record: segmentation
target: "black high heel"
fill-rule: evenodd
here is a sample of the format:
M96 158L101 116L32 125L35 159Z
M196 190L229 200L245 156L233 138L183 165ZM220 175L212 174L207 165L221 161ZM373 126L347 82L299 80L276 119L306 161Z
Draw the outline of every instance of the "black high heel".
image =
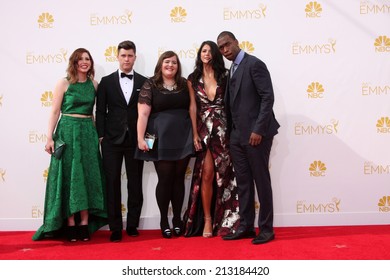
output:
M80 240L85 241L89 241L90 239L90 237L88 225L82 225L80 226L79 227L79 236Z
M179 219L175 219L175 217L172 221L173 225L173 235L177 236L178 237L182 235L183 233L183 222Z
M66 237L67 235L67 240L71 242L76 242L78 237L77 227L75 226L68 226L67 228Z
M173 230L173 234L178 237L182 235L182 231L181 227L174 227Z
M172 237L172 233L170 229L168 229L162 230L164 229L161 230L163 238L171 239L170 238Z

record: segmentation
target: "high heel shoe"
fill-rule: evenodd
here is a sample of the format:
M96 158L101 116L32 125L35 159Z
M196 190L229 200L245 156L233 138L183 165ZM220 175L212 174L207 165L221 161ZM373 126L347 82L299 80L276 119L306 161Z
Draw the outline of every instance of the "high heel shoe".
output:
M79 226L79 236L80 240L85 241L89 241L90 239L89 231L88 226L88 225L83 225Z
M77 240L78 235L77 228L76 226L68 226L66 232L67 240L71 242L76 242Z
M181 227L174 227L173 230L173 234L177 237L181 236L182 235L182 231Z
M212 229L212 218L210 217L204 217L205 223L204 229L203 232L203 237L208 238L212 237L213 236ZM211 232L207 231L205 231L206 225L208 223L210 223L211 228Z
M161 230L163 238L171 239L170 238L172 237L172 233L170 229L164 229L166 230Z

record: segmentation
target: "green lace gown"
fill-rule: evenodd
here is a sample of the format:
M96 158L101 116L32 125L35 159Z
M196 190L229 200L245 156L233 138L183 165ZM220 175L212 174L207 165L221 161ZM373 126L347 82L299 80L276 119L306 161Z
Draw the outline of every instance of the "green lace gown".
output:
M92 233L107 224L107 215L104 180L100 153L97 132L92 118L79 118L62 115L58 123L53 139L62 139L66 144L61 159L56 159L53 155L51 158L46 188L43 224L34 235L32 239L37 240L61 236L67 224L67 218L74 214L76 221L79 220L78 212L88 209L89 215L89 232ZM92 115L95 99L95 89L92 81L88 79L85 83L70 84L64 95L61 110L63 114L75 114Z

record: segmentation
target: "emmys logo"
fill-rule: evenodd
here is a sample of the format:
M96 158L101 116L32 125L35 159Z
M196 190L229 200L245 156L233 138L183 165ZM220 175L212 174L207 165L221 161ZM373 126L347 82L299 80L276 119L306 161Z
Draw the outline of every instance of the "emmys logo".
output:
M310 2L306 5L305 9L306 15L306 17L312 18L316 18L321 17L322 8L320 4L315 1L314 2Z
M115 46L109 46L105 51L104 55L106 59L106 62L117 62L117 58L118 54L117 47Z
M378 36L380 37L376 38L374 44L376 53L377 52L390 52L390 38L389 38L386 36Z
M0 170L0 182L5 182L5 180L6 170L3 170L1 167Z
M362 86L362 95L364 96L368 96L372 95L379 96L390 95L390 87L389 85L381 86L375 85L373 86L368 83L363 83Z
M334 39L330 39L329 38L328 43L309 45L297 43L293 43L292 46L292 54L295 55L310 55L312 54L316 55L329 54L334 54L336 51L336 40Z
M44 134L40 134L35 131L30 131L28 137L29 143L35 144L36 143L46 143L47 139L47 136Z
M296 123L294 129L294 134L298 136L307 135L324 135L328 134L328 135L332 134L336 134L338 133L338 129L339 121L333 119L330 124L317 125L313 125L301 123Z
M197 52L199 48L195 44L193 48L177 50L174 50L174 51L178 56L181 59L195 59L197 55ZM159 48L158 49L158 57L163 53L167 50L166 49L161 47Z
M39 15L37 22L38 22L38 27L44 29L53 28L54 19L52 15L46 12Z
M40 101L41 100L43 108L44 107L50 107L52 104L53 99L53 95L52 91L45 91L41 96L41 97Z
M67 62L67 50L63 49L61 49L59 53L45 54L41 54L35 55L35 54L31 52L27 52L26 57L26 64L37 64L56 63L62 63Z
M251 10L234 10L229 8L225 8L223 14L223 19L226 20L255 20L262 19L266 17L266 14L267 6L263 4L259 4L259 8Z
M364 15L371 14L389 14L390 12L390 5L386 4L378 5L380 4L372 4L368 1L361 1L360 6L360 14Z
M383 196L383 197L379 199L379 201L377 205L378 205L380 213L381 212L390 212L390 196Z
M37 206L33 206L32 208L31 215L32 213L32 218L41 218L45 215L43 215L43 211Z
M298 214L313 213L332 213L339 212L340 210L340 206L341 200L336 198L333 198L331 202L325 203L317 203L319 204L311 203L306 203L306 201L298 201L296 206L296 210Z
M0 95L0 107L2 107L3 95Z
M320 161L315 161L312 163L311 163L309 168L310 176L317 177L321 177L325 176L325 172L327 169L324 163L319 160Z
M181 7L176 7L172 9L170 14L171 20L172 22L176 23L185 22L186 20L187 13L185 9Z
M376 165L371 162L365 162L364 165L364 174L367 175L377 175L390 174L390 165Z
M44 170L43 173L43 179L45 183L47 182L48 174L48 168Z
M105 25L124 25L132 23L132 12L125 10L124 14L120 15L103 16L99 16L93 13L90 17L90 25L92 26Z
M252 53L253 53L255 49L252 43L248 41L244 41L239 44L240 48L246 52L251 54Z
M308 98L313 98L311 99L319 98L323 98L324 89L322 85L318 82L311 82L313 83L309 84L308 89L307 87Z
M390 133L390 118L388 117L381 117L377 122L376 126L377 128L377 132L380 133Z

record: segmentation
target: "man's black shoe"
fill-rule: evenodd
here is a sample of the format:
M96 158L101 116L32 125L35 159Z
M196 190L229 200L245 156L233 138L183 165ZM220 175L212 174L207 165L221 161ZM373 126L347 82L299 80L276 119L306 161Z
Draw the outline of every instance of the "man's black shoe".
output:
M256 235L255 231L251 230L246 230L238 229L235 233L226 235L221 239L226 240L237 240L247 238L254 238Z
M139 233L136 227L127 227L126 230L128 236L130 236L135 237L139 235Z
M266 233L261 232L257 237L252 240L252 244L256 245L261 244L267 243L275 238L275 236L274 232L270 232Z
M112 242L120 242L122 239L122 231L114 231L111 233L110 240Z

